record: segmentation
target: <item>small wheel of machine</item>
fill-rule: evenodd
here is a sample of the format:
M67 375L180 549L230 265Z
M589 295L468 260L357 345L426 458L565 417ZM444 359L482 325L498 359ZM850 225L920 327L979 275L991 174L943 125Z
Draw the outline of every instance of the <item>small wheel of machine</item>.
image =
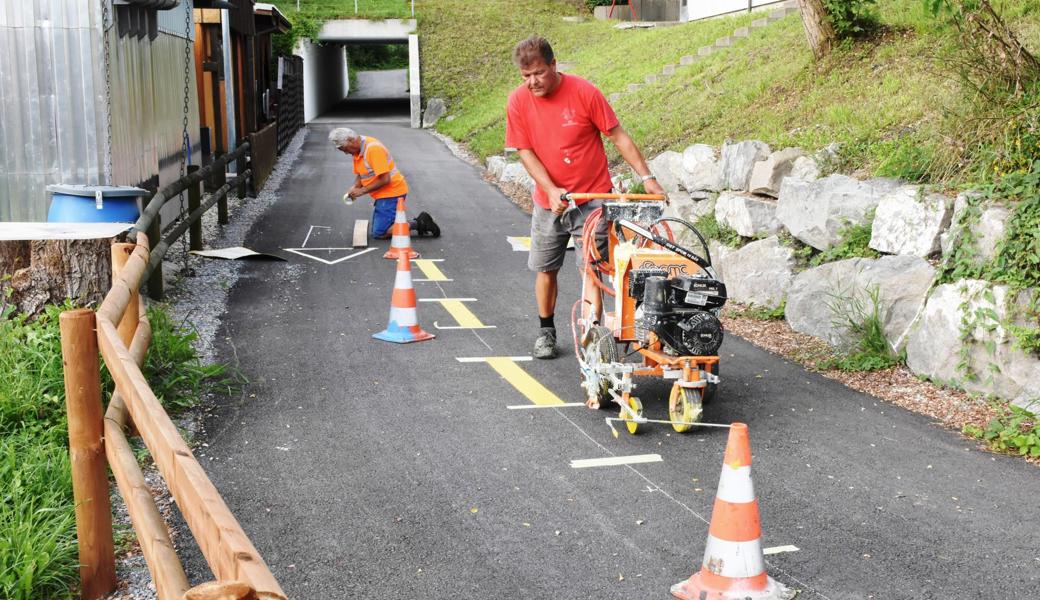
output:
M620 412L620 417L624 423L629 433L634 435L638 433L641 425L638 421L634 421L623 408ZM632 413L641 418L644 416L643 410L643 406L639 398L635 396L629 396L628 402L628 406Z
M706 404L716 398L718 384L710 383L705 388L702 397L702 403ZM716 362L711 365L710 370L711 375L719 376L719 362Z
M590 368L594 368L598 365L618 362L618 355L617 346L610 330L602 326L593 326L588 334L583 349L583 359ZM586 375L586 394L589 399L597 402L601 410L609 408L611 397L609 393L611 386L610 379L604 375ZM596 378L590 382L589 378Z
M682 388L678 382L673 384L669 399L669 415L674 431L684 433L690 430L696 423L700 422L703 413L702 402L702 388Z

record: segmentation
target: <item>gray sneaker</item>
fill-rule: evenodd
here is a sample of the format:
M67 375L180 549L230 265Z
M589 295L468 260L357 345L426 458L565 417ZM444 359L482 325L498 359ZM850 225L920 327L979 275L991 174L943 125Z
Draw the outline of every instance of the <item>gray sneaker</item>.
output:
M534 345L533 356L540 359L551 359L557 357L558 353L556 342L556 332L555 328L545 327L540 329L539 335L535 341Z

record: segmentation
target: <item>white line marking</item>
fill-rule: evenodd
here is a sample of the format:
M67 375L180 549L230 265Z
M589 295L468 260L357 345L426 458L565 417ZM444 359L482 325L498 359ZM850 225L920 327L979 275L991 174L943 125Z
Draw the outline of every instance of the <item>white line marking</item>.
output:
M324 251L347 250L353 250L355 247L327 247L317 248L313 247L309 248L302 247L297 250L320 251Z
M487 357L457 357L456 360L461 363L477 363L486 362ZM531 356L513 356L508 358L516 362L521 362L534 360Z
M485 325L480 327L460 326L439 326L436 320L433 323L435 328L441 330L475 329L489 329L496 328L496 326Z
M305 249L303 248L298 249L288 248L284 248L283 250L317 261L330 266L350 259L374 250L377 248L371 247L338 259L331 261L310 255L300 251Z
M421 302L437 302L448 301L471 302L475 302L478 300L475 298L419 298L418 301Z
M780 546L767 548L763 549L763 555L772 555L787 552L795 552L800 550L799 548L793 545L786 545Z
M320 228L331 229L331 226L316 226L312 225L309 229L304 241L303 242L302 247L306 248L306 244L309 239L314 228Z
M544 408L582 407L584 407L585 403L563 403L565 404L542 405L531 404L517 405L510 405L505 408L512 410L514 410Z
M645 463L660 462L664 461L659 454L643 454L645 455L613 456L600 458L572 460L570 464L571 468L584 468L606 466L616 466Z

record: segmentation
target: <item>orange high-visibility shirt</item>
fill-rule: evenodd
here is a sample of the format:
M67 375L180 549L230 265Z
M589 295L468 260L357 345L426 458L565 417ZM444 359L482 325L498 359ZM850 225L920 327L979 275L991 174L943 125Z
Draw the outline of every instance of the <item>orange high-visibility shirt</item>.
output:
M394 160L384 145L374 137L368 136L362 136L361 150L353 159L353 170L361 179L362 185L368 185L381 175L387 173L391 174L390 182L385 186L371 191L370 195L375 199L389 198L402 196L408 194L408 186L406 180L396 167Z

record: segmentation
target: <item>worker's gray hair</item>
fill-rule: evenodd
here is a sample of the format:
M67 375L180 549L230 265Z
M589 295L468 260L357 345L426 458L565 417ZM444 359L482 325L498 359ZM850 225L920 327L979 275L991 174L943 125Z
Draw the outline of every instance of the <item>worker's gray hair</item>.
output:
M334 128L329 134L328 139L336 148L340 148L348 141L360 139L361 136L353 130L348 128Z

